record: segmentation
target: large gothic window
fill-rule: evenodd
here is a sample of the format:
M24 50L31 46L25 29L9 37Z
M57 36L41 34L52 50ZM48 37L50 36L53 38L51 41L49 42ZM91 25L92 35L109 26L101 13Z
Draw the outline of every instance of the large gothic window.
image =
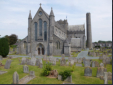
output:
M42 36L42 19L39 19L39 35Z
M35 22L35 41L37 41L37 22Z
M48 22L44 21L44 40L47 41L47 23Z

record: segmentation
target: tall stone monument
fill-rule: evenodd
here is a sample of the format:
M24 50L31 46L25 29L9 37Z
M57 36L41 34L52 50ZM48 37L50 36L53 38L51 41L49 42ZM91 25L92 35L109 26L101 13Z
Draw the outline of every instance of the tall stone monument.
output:
M92 49L92 37L91 24L91 15L92 14L88 13L86 15L86 22L87 34L87 48Z

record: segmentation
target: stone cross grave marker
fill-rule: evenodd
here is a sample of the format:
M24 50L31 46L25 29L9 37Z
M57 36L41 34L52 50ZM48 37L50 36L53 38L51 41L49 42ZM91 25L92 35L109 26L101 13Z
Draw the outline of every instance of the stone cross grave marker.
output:
M23 72L25 73L29 73L29 69L27 65L24 65L23 68Z
M4 67L5 69L9 69L11 64L11 59L8 59L6 62L5 66Z
M104 72L104 84L108 84L108 72Z
M90 67L86 67L84 70L84 76L92 76L92 69Z
M19 82L19 76L17 72L14 72L13 77L13 84L18 84Z

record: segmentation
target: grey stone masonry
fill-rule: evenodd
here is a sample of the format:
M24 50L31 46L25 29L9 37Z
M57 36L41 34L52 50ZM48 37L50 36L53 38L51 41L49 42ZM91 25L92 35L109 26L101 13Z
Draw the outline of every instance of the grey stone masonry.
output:
M19 82L19 76L17 72L14 72L13 77L13 84L18 84Z
M5 66L4 67L5 69L9 69L11 64L11 59L8 59L6 62Z
M24 65L23 68L23 72L25 73L29 73L29 69L27 65Z
M82 58L78 58L77 62L78 60L78 63L82 63Z
M90 49L92 49L92 37L91 24L91 15L92 14L88 13L86 15L86 25L87 29L86 27L87 31L87 47Z
M95 61L92 61L92 67L95 67Z
M84 76L92 76L92 69L90 67L86 67L84 70Z

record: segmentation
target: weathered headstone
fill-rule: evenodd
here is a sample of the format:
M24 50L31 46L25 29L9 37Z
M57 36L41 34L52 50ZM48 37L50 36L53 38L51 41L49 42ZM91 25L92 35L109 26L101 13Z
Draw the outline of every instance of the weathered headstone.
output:
M56 65L56 58L53 57L52 60L52 64L55 65Z
M69 63L72 59L72 57L68 57L68 58Z
M42 59L38 58L40 59L36 59L36 66L37 66L41 65L39 64L42 63Z
M92 67L95 67L95 61L92 61Z
M67 60L63 59L61 61L60 59L60 64L61 66L66 65L66 61Z
M62 80L62 76L60 75L58 75L58 80Z
M84 57L82 59L83 61L83 65L85 62L86 58Z
M65 82L73 83L72 82L72 76L67 77L64 81Z
M98 67L97 70L97 75L95 76L99 77L104 75L104 72L107 72L107 69L103 67Z
M27 58L23 57L21 63L23 65L27 64L26 63L26 59Z
M0 60L2 60L2 56L0 54Z
M31 65L31 59L26 59L26 63L27 65Z
M65 59L65 55L63 53L61 59L61 60Z
M86 67L84 70L84 76L92 76L92 69L90 67Z
M69 62L67 60L66 65L69 66Z
M110 60L111 60L108 56L105 60L106 65L107 64L110 64Z
M78 63L82 63L82 58L79 58L78 61Z
M84 67L90 67L91 63L90 60L85 60L84 65Z
M30 71L29 77L30 76L35 76L35 72L34 71Z
M82 67L82 64L77 64L76 62L76 66L78 66Z
M100 66L99 62L95 61L95 67L99 67Z
M31 59L31 65L35 65L36 61L36 59L37 58L33 57Z
M58 57L56 60L57 61L59 61Z
M9 69L11 64L11 59L8 59L6 62L5 66L4 67L5 69Z
M17 72L14 72L13 77L13 84L18 84L19 82L19 76Z
M23 68L23 72L25 73L29 73L29 69L27 65L24 65Z
M75 56L74 61L76 64L77 62L77 58Z
M43 64L41 63L39 63L39 68L42 68L43 66Z
M100 63L100 67L104 67L104 64L102 63Z
M70 63L70 65L74 65L74 60L71 60Z

